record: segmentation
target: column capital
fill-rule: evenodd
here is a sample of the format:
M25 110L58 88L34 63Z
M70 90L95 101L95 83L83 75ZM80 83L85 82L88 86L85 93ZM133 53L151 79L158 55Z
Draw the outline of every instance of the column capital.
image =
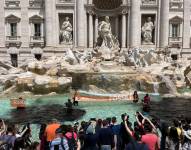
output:
M121 12L123 15L127 14L129 10L129 6L127 5L121 5Z
M124 15L126 15L128 13L128 9L124 9L120 12Z
M85 5L87 13L91 15L94 15L95 13L94 8L94 4L87 4L89 5Z

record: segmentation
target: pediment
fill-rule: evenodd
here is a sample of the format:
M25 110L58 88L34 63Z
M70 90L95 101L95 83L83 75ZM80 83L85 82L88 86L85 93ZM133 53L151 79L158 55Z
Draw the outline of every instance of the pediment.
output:
M20 20L20 18L12 14L10 15L5 18L6 22L19 22Z
M30 17L29 20L31 22L43 22L44 20L41 16L37 15L34 15Z
M171 17L170 22L180 23L183 22L183 18L179 17L180 16L176 16L172 18Z

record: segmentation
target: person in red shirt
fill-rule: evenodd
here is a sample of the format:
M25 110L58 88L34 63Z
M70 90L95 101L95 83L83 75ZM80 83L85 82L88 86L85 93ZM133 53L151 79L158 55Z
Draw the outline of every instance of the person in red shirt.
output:
M149 94L146 94L143 100L143 111L145 112L149 112L150 110L150 102L151 102Z
M144 126L144 131L145 129L146 134L142 136L141 141L143 143L147 144L147 145L149 148L149 150L158 150L160 149L160 145L159 138L156 134L152 133L152 126L148 123L147 122Z
M150 105L150 98L149 94L146 94L144 98L143 103L148 104L146 105Z

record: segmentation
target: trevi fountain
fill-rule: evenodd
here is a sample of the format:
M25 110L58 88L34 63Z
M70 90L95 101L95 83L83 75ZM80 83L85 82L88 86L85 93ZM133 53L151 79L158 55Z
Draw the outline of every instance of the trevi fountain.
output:
M167 47L163 49L143 48L135 47L127 50L119 48L119 42L117 38L112 32L109 17L105 15L105 19L98 24L98 37L96 45L94 49L85 51L81 51L70 46L72 42L72 26L67 16L61 27L60 34L60 42L66 45L67 49L66 53L60 56L44 57L40 60L32 59L27 59L17 68L13 67L7 62L2 60L0 63L0 88L2 101L0 103L1 118L9 118L11 114L10 112L9 99L21 96L28 100L28 107L35 108L29 112L35 116L34 112L49 104L52 108L57 109L67 101L68 94L75 90L97 94L121 94L132 95L135 90L142 96L146 93L148 93L152 96L153 106L157 111L154 110L153 114L158 115L164 119L174 115L171 112L171 107L180 107L180 110L176 114L189 114L191 113L189 109L190 105L189 98L191 95L190 91L191 83L191 66L190 61L179 56L178 60L173 60L171 57L171 53ZM105 115L118 116L125 111L129 113L131 118L133 118L133 113L140 108L139 104L135 105L125 99L124 101L100 102L81 102L78 107L86 110L86 115L78 120L94 117L101 117ZM142 28L143 43L146 45L152 44L152 30L155 28L149 16ZM13 117L18 118L15 122L24 121L32 121L26 119L20 118L13 113ZM56 104L60 104L57 106L52 106ZM36 119L34 123L39 122Z

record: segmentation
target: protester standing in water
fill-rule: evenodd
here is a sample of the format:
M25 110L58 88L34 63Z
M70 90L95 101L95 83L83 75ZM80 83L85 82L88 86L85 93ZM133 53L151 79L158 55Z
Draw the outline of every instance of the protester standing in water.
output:
M139 97L137 91L134 91L133 98L133 102L136 103L139 101Z

